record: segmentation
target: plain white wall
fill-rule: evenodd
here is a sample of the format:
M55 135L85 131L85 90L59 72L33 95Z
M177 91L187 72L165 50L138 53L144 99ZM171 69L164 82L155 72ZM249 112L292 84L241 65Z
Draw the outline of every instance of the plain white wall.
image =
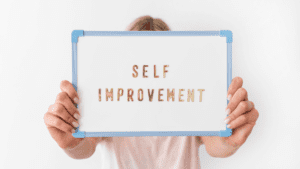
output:
M299 156L300 147L299 143L300 123L299 99L300 93L300 49L300 22L299 1L270 1L255 0L247 1L164 1L159 0L145 1L136 0L132 1L80 1L76 0L62 1L55 0L49 1L4 1L0 2L0 109L1 115L0 168L61 168L65 167L74 168L99 168L100 151L96 151L91 158L84 160L75 160L68 157L51 137L44 123L43 117L49 106L54 103L56 96L60 91L59 85L61 80L65 79L71 81L71 31L75 29L107 31L122 31L136 18L143 15L149 15L163 19L170 27L174 31L209 30L223 30L230 29L233 33L233 77L238 76L244 78L244 86L249 94L249 100L253 101L260 114L258 121L246 143L232 156L228 158L212 158L206 152L204 146L200 147L200 160L202 168L242 169L284 168L295 169L300 167Z

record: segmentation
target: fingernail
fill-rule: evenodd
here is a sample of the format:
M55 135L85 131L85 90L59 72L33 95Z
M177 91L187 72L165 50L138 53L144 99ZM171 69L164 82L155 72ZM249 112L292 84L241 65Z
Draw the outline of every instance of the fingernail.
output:
M79 103L79 99L76 97L75 96L74 101L77 105Z
M231 125L229 124L228 123L227 128L230 128Z
M75 113L74 116L77 120L78 119L80 118L79 114Z
M79 124L76 122L72 122L72 123L74 127L78 127Z
M230 118L228 118L224 120L224 121L227 125L230 120Z
M230 108L227 108L225 112L227 115L230 114Z
M75 130L73 129L70 131L73 133L75 133Z
M229 95L228 95L227 99L230 100L232 96L231 94Z

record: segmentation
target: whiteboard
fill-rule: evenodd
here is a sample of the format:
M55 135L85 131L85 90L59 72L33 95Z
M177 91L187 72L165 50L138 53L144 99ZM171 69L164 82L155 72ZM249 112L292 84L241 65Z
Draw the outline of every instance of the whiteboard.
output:
M226 98L231 79L232 62L231 57L232 35L231 31L114 31L89 31L73 30L72 35L72 84L78 93L80 102L77 106L81 114L79 121L79 126L73 136L78 138L87 137L140 136L221 136L227 137L231 135L231 129L227 128L224 120L227 115L224 110L229 102Z

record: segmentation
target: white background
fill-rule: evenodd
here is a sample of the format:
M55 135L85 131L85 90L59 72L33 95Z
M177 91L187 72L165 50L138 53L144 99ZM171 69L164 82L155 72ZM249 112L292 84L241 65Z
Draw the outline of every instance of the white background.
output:
M99 148L91 158L84 160L74 160L67 156L58 146L47 131L43 118L49 106L54 103L56 96L60 91L59 84L64 79L71 81L71 31L75 29L107 31L122 31L136 18L145 15L149 15L163 19L173 31L208 30L221 30L228 29L233 31L233 77L239 76L244 79L244 88L249 92L249 100L253 101L260 115L256 125L247 141L234 155L228 158L213 158L206 153L204 145L200 147L200 160L202 168L242 169L284 168L295 169L300 167L299 156L300 147L299 143L300 123L299 103L300 85L300 38L299 1L264 1L260 0L242 1L162 1L158 0L152 1L70 1L7 1L1 0L0 9L0 85L1 137L0 142L1 148L0 168L84 168L101 168Z

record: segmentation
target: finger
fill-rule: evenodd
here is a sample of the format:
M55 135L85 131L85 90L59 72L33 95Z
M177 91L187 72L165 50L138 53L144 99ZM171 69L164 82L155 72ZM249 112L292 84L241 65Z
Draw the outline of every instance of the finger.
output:
M227 118L228 119L227 122L232 121L239 117L241 115L247 112L252 110L254 107L254 103L251 101L241 101L238 105L236 109L225 118L225 122Z
M251 110L251 111L244 114L238 117L234 120L230 122L227 126L228 128L233 129L237 128L247 123L250 124L255 124L255 123L258 118L258 112L255 108Z
M50 111L47 112L51 113L56 116L60 117L62 120L71 125L74 127L78 127L79 125L77 121L73 116L69 114L63 105L59 103L54 103L56 104L51 105Z
M78 110L72 102L70 98L69 98L67 93L65 92L60 92L57 96L55 103L59 103L62 104L71 115L78 119L77 117L80 117L80 114Z
M60 84L60 88L62 92L66 92L72 101L72 103L76 103L77 104L79 103L79 99L78 94L74 87L73 86L69 81L65 80L63 80Z
M228 89L227 96L228 100L230 100L234 94L238 89L242 87L243 83L243 79L242 78L237 76L237 78L236 76L233 80L232 78L232 81Z
M58 129L67 133L75 133L75 131L74 127L64 122L63 120L56 116L48 112L44 116L44 121L47 127L49 128L54 127Z
M230 101L227 106L225 111L226 111L227 114L229 114L229 113L234 111L240 102L244 100L247 96L248 95L246 89L242 88L239 88L235 93Z
M248 98L248 93L243 101L249 101Z

